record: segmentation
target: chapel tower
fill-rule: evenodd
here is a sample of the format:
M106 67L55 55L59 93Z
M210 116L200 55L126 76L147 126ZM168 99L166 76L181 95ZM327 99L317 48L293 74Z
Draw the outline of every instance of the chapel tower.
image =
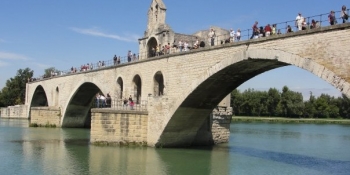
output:
M158 29L161 25L165 25L166 13L166 8L162 0L152 0L151 5L148 12L148 22L147 33L152 33L153 30Z

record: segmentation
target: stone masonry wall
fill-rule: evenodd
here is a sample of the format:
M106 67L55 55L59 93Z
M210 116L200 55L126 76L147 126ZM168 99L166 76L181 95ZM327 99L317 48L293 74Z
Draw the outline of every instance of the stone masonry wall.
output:
M61 111L59 108L53 107L32 107L31 110L31 125L36 124L39 126L52 126L61 127Z
M16 106L11 106L4 108L0 108L0 118L7 118L12 119L10 118L17 119L28 119L27 111L28 106L26 105L18 105Z
M211 127L212 137L215 144L226 143L230 142L229 141L230 133L230 127L232 116L232 107L218 107L214 109L212 114L211 117Z
M127 145L132 144L143 145L147 145L148 116L148 112L136 111L119 111L108 109L92 109L91 116L92 114L91 125L91 135L90 140L92 144L104 144Z

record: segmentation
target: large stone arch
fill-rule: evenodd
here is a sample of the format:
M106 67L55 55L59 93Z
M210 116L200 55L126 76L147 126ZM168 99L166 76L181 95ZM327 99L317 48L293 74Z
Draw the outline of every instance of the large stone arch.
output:
M192 81L192 83L175 101L169 111L168 115L164 116L168 122L164 122L164 128L154 146L170 147L185 146L191 146L195 139L198 130L203 124L208 116L217 105L224 97L243 83L260 74L267 71L284 66L293 65L306 70L321 78L331 84L349 97L350 95L350 90L343 87L349 87L349 83L339 77L333 72L309 58L303 58L297 55L283 51L278 50L258 49L249 49L232 55L223 55L223 59L202 73L200 77Z
M74 92L70 97L71 97L67 104L67 106L62 119L62 127L79 128L90 128L91 126L91 118L90 109L91 109L97 93L102 92L103 92L101 88L99 88L96 84L89 82L85 82L80 85Z
M32 99L30 105L30 107L36 107L49 106L47 96L45 91L43 87L44 86L38 85L35 90L33 94Z

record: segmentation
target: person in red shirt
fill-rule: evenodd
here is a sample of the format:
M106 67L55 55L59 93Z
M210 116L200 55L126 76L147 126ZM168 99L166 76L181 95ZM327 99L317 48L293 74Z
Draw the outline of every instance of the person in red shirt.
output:
M264 29L265 31L265 35L266 37L270 36L270 35L272 31L271 26L270 28L270 24L267 24Z
M256 33L256 31L258 31L259 30L257 24L258 26L258 21L256 21L252 27L252 35L250 39L253 39Z

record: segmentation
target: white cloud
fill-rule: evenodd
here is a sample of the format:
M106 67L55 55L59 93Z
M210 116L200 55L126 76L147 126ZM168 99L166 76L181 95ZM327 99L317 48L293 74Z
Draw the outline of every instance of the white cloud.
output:
M106 33L102 32L95 28L89 29L84 29L72 27L70 29L78 33L88 35L99 37L102 37L109 38L122 41L131 42L137 42L139 37L138 35L128 35L124 37L122 36L111 34Z
M15 60L28 60L28 57L25 56L20 54L5 52L1 52L0 50L0 59Z
M34 65L42 69L46 69L52 67L51 65L47 65L40 63L33 63Z
M4 67L10 65L8 63L0 61L0 67Z

